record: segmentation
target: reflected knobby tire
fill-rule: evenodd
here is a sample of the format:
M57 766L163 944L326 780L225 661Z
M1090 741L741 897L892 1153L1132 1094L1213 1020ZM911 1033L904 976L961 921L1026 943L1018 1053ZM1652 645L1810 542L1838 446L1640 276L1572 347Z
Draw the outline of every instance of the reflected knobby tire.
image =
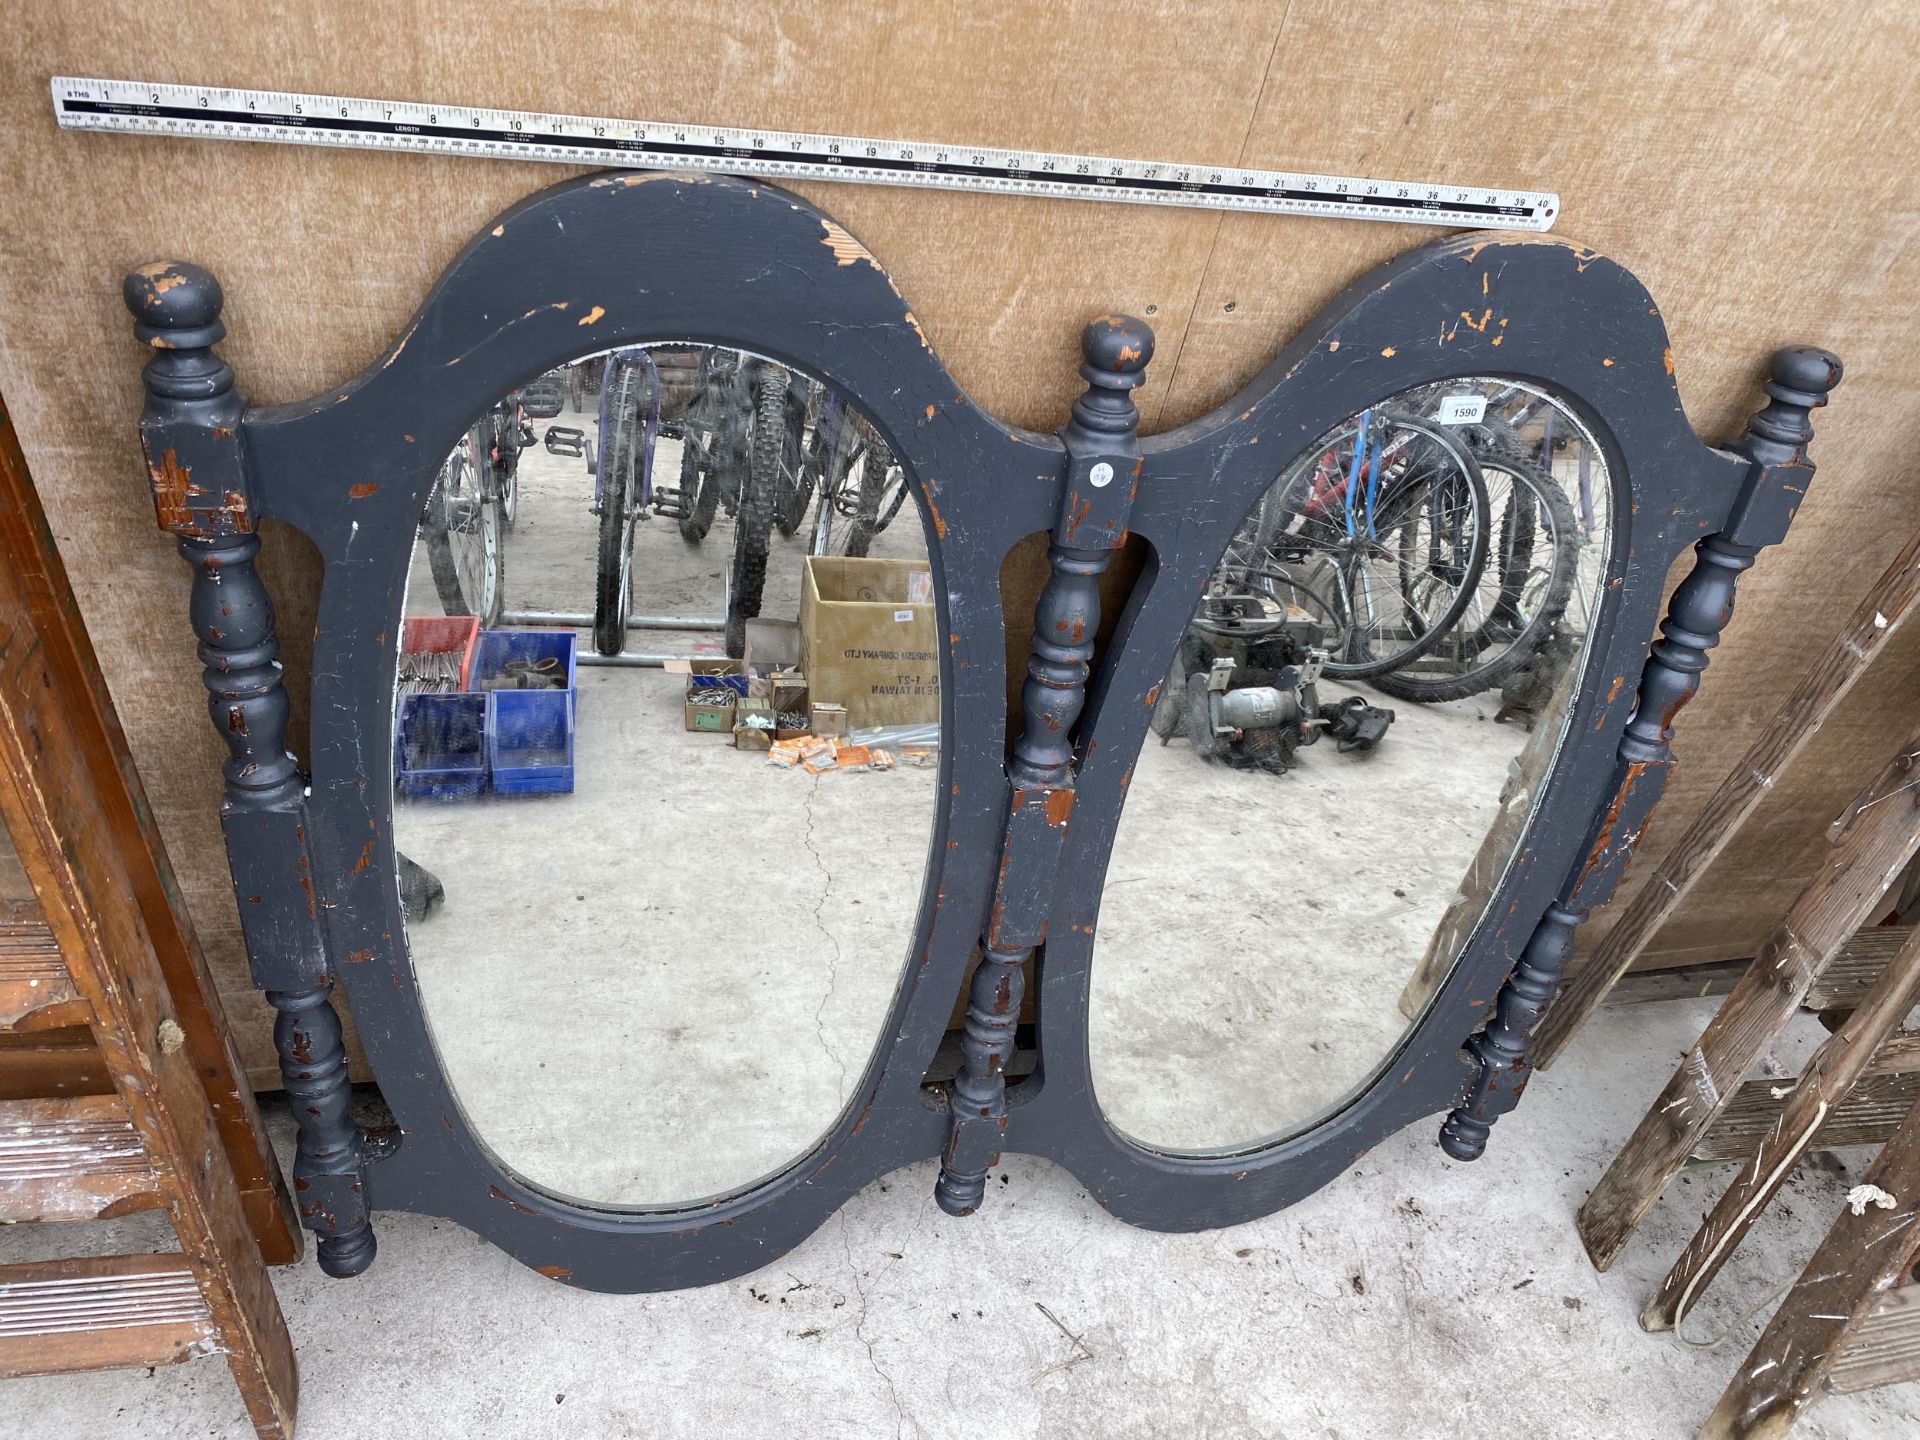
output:
M1535 608L1515 635L1497 634L1497 622L1489 616L1465 642L1473 654L1484 654L1501 646L1485 663L1446 677L1426 678L1400 670L1375 676L1370 684L1387 695L1417 703L1434 703L1467 698L1496 687L1526 666L1554 635L1570 601L1579 560L1573 504L1559 483L1536 463L1501 446L1480 453L1480 470L1513 477L1516 495L1530 495L1545 513L1544 520L1529 513L1521 523L1519 511L1499 518L1500 542L1487 557L1486 565L1501 567L1499 609L1517 604L1530 569L1529 560L1545 541L1550 566L1547 581ZM1524 558L1517 553L1522 546L1530 553Z
M610 381L613 387L602 410L611 418L611 434L600 436L599 458L600 502L594 624L594 645L601 655L616 655L624 651L631 596L631 551L637 504L635 488L639 483L644 438L640 412L640 399L645 378L638 365L618 365Z
M754 422L749 465L735 519L735 536L724 641L729 657L740 658L744 655L745 622L759 615L763 596L781 459L786 440L786 378L776 369L771 367L756 381Z

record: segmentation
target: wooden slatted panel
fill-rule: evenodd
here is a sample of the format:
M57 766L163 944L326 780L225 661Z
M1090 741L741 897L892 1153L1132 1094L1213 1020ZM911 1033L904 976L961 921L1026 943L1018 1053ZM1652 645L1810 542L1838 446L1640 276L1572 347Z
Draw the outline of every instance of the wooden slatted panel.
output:
M0 1267L0 1378L107 1368L161 1365L224 1352L195 1275L183 1255L116 1255Z
M1889 1138L1920 1095L1920 1074L1906 1074L1865 1080L1837 1105L1810 1142L1811 1148L1828 1149L1844 1146L1882 1144ZM1747 1083L1718 1126L1692 1151L1691 1159L1701 1162L1743 1161L1753 1155L1763 1136L1778 1118L1785 1098L1775 1099L1767 1092L1782 1082L1765 1079Z
M0 1102L0 1222L102 1219L165 1205L148 1155L125 1106L116 1095Z
M1912 931L1910 926L1873 926L1858 930L1810 987L1803 1007L1821 1012L1853 1010ZM1627 973L1606 994L1606 1004L1614 1006L1687 998L1701 998L1729 994L1751 963L1751 959L1734 959L1695 965Z
M1854 1009L1911 932L1911 926L1875 926L1861 929L1834 958L1809 989L1803 1008L1824 1012ZM1751 959L1732 959L1700 965L1631 972L1623 976L1606 994L1605 1004L1615 1006L1727 995L1732 991L1751 963Z
M1648 971L1628 971L1606 993L1603 1004L1612 1007L1685 999L1706 998L1730 993L1751 962L1747 959L1735 959L1694 966L1680 966Z
M0 1100L111 1094L114 1088L103 1057L87 1026L71 1026L48 1031L16 1032L0 1031Z
M0 900L0 1028L43 1028L86 1023L89 1017L84 1002L78 998L53 936L35 907L28 903Z
M1920 1034L1908 1032L1892 1037L1877 1056L1867 1074L1835 1107L1810 1144L1814 1148L1885 1143L1920 1095ZM1774 1124L1795 1084L1793 1077L1761 1077L1745 1082L1716 1125L1694 1147L1691 1158L1700 1162L1743 1161L1752 1155L1766 1131Z
M1854 1009L1913 932L1912 926L1876 926L1857 931L1810 987L1805 1004L1807 1008L1823 1011Z
M5 828L0 826L0 912L4 912L10 905L31 905L33 901L33 890Z
M1847 1340L1833 1364L1827 1383L1835 1391L1852 1392L1920 1379L1920 1284L1908 1284L1882 1295L1859 1329Z

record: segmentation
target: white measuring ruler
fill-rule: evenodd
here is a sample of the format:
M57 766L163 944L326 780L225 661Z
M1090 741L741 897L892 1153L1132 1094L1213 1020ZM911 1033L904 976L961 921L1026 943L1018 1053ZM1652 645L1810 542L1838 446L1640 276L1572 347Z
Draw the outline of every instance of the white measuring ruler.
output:
M623 168L717 171L726 173L1447 226L1546 231L1560 211L1556 193L1262 170L923 142L500 110L416 102L125 81L55 77L50 86L58 125L65 129L533 160Z

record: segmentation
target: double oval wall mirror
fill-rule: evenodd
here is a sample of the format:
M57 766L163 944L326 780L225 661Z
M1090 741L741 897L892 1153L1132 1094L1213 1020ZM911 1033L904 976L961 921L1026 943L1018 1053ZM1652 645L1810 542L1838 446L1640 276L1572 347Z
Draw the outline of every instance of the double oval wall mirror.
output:
M374 1260L377 1207L451 1216L557 1280L608 1291L700 1284L770 1264L868 1181L916 1160L937 1161L936 1203L970 1214L1005 1150L1054 1158L1121 1220L1171 1230L1234 1224L1305 1196L1397 1128L1440 1114L1446 1152L1471 1160L1527 1081L1527 1047L1587 914L1609 896L1665 781L1673 716L1698 684L1742 571L1783 534L1811 474L1809 415L1839 378L1823 351L1782 351L1747 434L1713 450L1686 427L1659 313L1627 271L1576 245L1495 237L1424 246L1355 283L1229 404L1178 431L1142 437L1132 392L1153 373L1153 332L1137 319L1101 316L1082 335L1081 395L1057 436L1009 428L967 401L876 260L838 223L776 187L709 177L607 175L538 193L480 231L379 364L338 390L278 409L248 409L217 350L223 297L212 275L179 261L142 267L125 290L151 360L142 430L158 517L195 569L191 607L216 727L231 750L223 820L255 981L280 1013L275 1036L300 1123L297 1187L325 1269L350 1276ZM306 771L289 756L271 602L252 565L262 517L300 528L324 556ZM347 1001L396 1126L367 1133L350 1120L338 1001ZM1663 622L1662 583L1692 550Z

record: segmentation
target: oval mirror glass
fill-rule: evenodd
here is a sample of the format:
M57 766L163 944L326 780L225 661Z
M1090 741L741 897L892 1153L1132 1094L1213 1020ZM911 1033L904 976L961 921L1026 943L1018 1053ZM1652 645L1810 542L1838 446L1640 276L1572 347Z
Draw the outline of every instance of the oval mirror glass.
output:
M482 412L444 460L418 522L396 678L393 833L413 971L441 1063L473 1133L517 1177L557 1195L603 1208L680 1206L746 1187L807 1153L839 1118L871 1057L915 934L936 803L941 649L921 514L902 466L872 422L832 387L755 354L678 344L596 353L536 378Z
M1402 393L1341 423L1288 465L1243 521L1218 562L1159 693L1149 735L1135 765L1105 882L1091 985L1090 1043L1096 1093L1111 1123L1141 1144L1169 1150L1234 1150L1295 1134L1349 1102L1392 1057L1460 956L1524 836L1578 684L1608 559L1610 488L1602 452L1569 407L1513 380L1469 379Z

